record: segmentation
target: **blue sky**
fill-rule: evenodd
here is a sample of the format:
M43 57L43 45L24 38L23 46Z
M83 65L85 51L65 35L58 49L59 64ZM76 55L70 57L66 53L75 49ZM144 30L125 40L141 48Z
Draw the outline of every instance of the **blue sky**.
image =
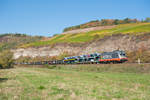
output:
M109 19L122 19L127 17L132 18L144 19L146 17L150 17L150 0L0 0L0 34L5 33L14 33L16 32L21 33L25 33L31 35L36 35L51 36L54 34L61 33L65 27L81 24L92 20Z

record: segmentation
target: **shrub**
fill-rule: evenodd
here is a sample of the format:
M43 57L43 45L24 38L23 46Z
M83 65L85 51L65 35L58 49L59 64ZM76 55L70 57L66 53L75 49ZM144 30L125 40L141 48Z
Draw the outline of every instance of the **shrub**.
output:
M6 50L0 53L0 68L12 68L14 63L13 54L13 53L7 50Z
M150 52L148 50L144 50L140 49L139 50L131 52L127 52L128 62L138 62L138 59L140 59L141 63L149 63L150 61Z
M72 54L70 54L66 51L62 52L57 58L57 59L61 59L60 60L64 58L65 57L67 57L71 55Z
M48 69L53 69L57 67L56 65L51 65L53 66L48 66Z
M45 89L45 87L43 86L39 86L38 89L41 90Z

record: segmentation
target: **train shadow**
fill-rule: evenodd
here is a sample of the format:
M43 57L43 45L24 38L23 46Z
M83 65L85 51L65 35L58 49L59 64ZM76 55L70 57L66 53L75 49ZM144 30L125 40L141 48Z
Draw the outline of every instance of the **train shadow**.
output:
M0 78L0 83L3 82L7 81L9 79L7 78Z

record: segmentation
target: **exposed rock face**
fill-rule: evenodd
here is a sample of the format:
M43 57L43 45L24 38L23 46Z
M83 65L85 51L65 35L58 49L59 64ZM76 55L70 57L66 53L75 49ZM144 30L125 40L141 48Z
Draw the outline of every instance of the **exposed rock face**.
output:
M14 58L17 58L21 56L28 56L33 57L42 56L40 57L47 56L57 56L64 52L66 52L77 55L83 54L87 54L97 52L101 52L112 51L118 49L128 51L133 51L137 50L141 48L144 48L150 50L150 34L147 34L138 36L124 35L115 35L103 38L103 39L93 41L89 43L79 44L63 44L65 43L55 44L55 45L51 47L51 46L36 48L31 48L12 50L14 53Z
M114 36L105 38L100 40L96 42L91 43L90 45L86 47L85 52L86 53L90 53L98 51L112 51L118 49L124 50L127 51L134 51L139 49L142 48L150 49L150 37L144 40L141 40L145 37L140 36L142 37L138 37L126 35L123 36L121 35L119 36Z

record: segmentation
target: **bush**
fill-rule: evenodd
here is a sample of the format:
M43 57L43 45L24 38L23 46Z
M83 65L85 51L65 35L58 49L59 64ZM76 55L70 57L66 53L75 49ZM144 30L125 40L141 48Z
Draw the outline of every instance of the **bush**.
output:
M53 66L48 66L48 69L53 69L57 67L56 65L51 65Z
M0 52L0 68L12 68L14 63L13 54L13 53L7 50L6 50L2 52Z
M131 52L127 52L128 62L132 62L130 63L134 62L138 62L138 59L140 59L141 63L150 63L150 51L142 49L139 49L139 50Z
M61 59L60 60L64 58L65 57L71 56L71 54L70 54L66 51L62 52L57 58L57 59Z

